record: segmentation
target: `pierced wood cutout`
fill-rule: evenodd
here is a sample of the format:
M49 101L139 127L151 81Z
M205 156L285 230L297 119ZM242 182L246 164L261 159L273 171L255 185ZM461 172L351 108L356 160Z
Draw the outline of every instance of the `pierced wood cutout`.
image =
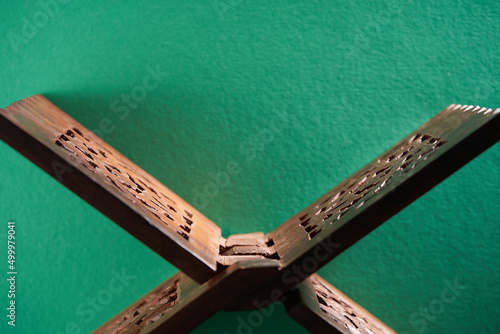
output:
M122 312L100 329L101 333L118 334L133 334L140 333L147 327L152 325L168 312L178 301L180 297L180 279L184 282L188 279L180 274L176 274L175 276L163 283L158 287L154 289L138 301Z
M499 113L499 109L495 110L471 106L451 105L436 116L343 182L334 188L270 233L276 244L276 251L283 260L281 266L289 266L296 261L300 261L306 252L321 243L347 223L353 221L356 216L364 214L366 220L373 216L369 211L375 211L381 206L385 206L384 199L394 191L408 187L404 184L423 169L429 166L444 153L452 149L459 143L494 118ZM411 200L401 204L401 208L409 204ZM413 187L418 188L418 184Z
M299 286L295 296L285 303L289 315L300 323L310 327L310 323L314 323L315 328L315 332L325 333L362 334L394 334L394 331L348 297L317 275L313 274ZM303 318L305 314L308 318Z
M102 148L98 148L88 138L84 137L81 131L76 128L65 130L54 143L61 147L70 154L75 163L79 163L89 171L104 181L109 185L115 187L122 195L126 197L129 203L133 203L137 210L141 210L144 208L160 221L169 229L183 237L188 242L191 230L197 226L193 222L193 214L186 210L181 209L176 202L163 193L158 193L152 186L152 182L145 176L140 175L124 162L114 159L112 152Z
M120 328L131 330L137 329L132 324L125 328L126 324L140 321L141 333L187 333L219 310L219 305L229 305L241 298L247 298L261 286L269 284L269 279L276 271L276 264L266 260L258 259L238 261L215 277L202 285L196 283L183 274L179 273L162 283L158 287L139 299L104 325L95 330L92 334L114 334ZM161 312L157 310L167 299L158 297L161 291L172 291L175 283L177 296L175 302L170 302L167 310L166 306ZM140 319L148 319L147 325Z
M435 152L434 151L446 143L438 138L417 133L403 145L386 153L383 157L377 159L378 166L372 165L357 175L356 180L347 185L342 184L323 197L327 197L321 203L314 206L315 212L307 213L299 218L299 225L303 227L310 240L322 231L324 224L332 224L339 220L351 210L356 210L372 199L382 188L391 186L391 179L406 174L429 158Z
M327 314L327 316L337 323L343 326L349 333L372 334L393 333L393 331L387 328L383 328L380 324L374 322L373 319L365 315L360 315L360 306L352 302L348 302L344 296L339 291L317 277L314 275L310 279L312 286L315 291L321 310Z
M145 328L158 320L175 305L178 297L178 280L175 280L171 286L162 287L162 289L155 290L149 297L149 301L148 301L136 306L130 313L126 314L122 317L122 320L117 322L114 328L110 328L109 332L114 334L129 333L134 334L139 333Z
M113 333L187 333L219 310L262 308L276 300L283 301L290 315L313 333L394 333L391 329L315 274L307 278L322 266L500 139L500 109L495 110L469 106L451 105L356 173L268 234L260 232L222 238L220 228L170 190L41 96L37 95L0 110L0 137L45 171L184 272L175 275L95 331L96 334ZM57 166L63 166L62 176ZM297 291L290 290L299 284Z

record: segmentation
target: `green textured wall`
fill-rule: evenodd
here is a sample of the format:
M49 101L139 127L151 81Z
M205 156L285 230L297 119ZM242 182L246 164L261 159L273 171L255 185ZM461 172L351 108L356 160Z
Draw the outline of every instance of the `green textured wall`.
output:
M55 6L53 0L31 1L0 0L0 107L39 92L100 136L221 225L224 235L272 229L451 103L500 107L500 7L496 1L247 1L243 0L179 1L66 1ZM320 270L320 274L397 331L412 333L495 333L500 329L500 288L499 185L500 146L496 145ZM65 325L75 322L82 334L91 331L177 270L6 145L0 141L0 277L5 277L7 220L17 221L18 316L15 330L6 324L7 284L3 278L0 287L0 333L66 333ZM199 333L238 333L238 316L245 320L249 313L219 313L194 332ZM304 331L279 308L253 333L297 333ZM121 97L141 85L150 68L161 70L157 87L149 91L145 99L124 110ZM212 199L205 196L213 175L225 169L229 161L237 161L242 171ZM128 274L123 291L114 294L111 302L89 307L88 300L107 287L116 272ZM455 300L425 319L420 309L438 306L447 279L466 286Z

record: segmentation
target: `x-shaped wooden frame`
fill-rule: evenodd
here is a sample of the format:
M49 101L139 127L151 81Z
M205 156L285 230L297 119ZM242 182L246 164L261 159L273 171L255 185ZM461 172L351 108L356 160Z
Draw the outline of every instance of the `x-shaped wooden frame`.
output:
M96 333L182 333L190 331L219 310L261 309L275 302L283 302L289 315L311 332L320 333L395 333L391 329L314 273L336 256L500 139L500 110L452 104L363 168L268 234L254 233L222 237L220 228L170 190L39 94L0 109L0 135L3 140L168 261L181 270L95 331Z

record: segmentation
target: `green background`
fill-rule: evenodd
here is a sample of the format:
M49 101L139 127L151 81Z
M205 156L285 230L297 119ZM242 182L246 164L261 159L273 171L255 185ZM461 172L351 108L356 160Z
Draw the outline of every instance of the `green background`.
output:
M51 7L52 15L45 14L42 1L0 1L0 107L40 92L92 131L110 123L99 135L220 225L224 235L257 231L270 231L452 102L500 108L500 7L496 1L246 1L235 0L187 1L68 1ZM321 275L397 331L412 333L491 333L500 330L500 310L499 181L500 148L497 144L320 270ZM6 258L7 221L17 221L18 315L16 329L6 325L7 287L5 279L0 285L0 333L64 333L66 324L75 322L82 333L91 331L175 272L174 268L5 144L0 141L0 258ZM112 109L113 102L140 85L150 69L158 66L165 77L126 117ZM114 270L134 276L125 288L91 316L78 315L77 309L111 282ZM426 324L411 322L412 315L440 300L441 291L454 279L467 288ZM237 333L238 317L246 319L250 312L218 313L194 332L199 333ZM279 308L253 333L297 333L306 332ZM241 172L207 201L199 200L215 174L224 170L231 160L241 165ZM0 272L7 271L6 259L1 261ZM29 28L33 22L39 25L30 33Z

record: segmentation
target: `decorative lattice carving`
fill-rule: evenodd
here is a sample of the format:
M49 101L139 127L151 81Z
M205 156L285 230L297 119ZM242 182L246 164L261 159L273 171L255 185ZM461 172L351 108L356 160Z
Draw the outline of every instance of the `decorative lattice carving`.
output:
M367 312L354 302L353 303L339 292L335 291L333 287L330 287L319 279L316 275L312 275L310 279L313 288L321 310L335 323L343 327L352 333L361 334L382 334L393 333L376 322L371 317Z
M339 220L351 210L356 210L374 197L382 188L390 186L394 176L403 175L407 173L426 160L440 147L446 143L439 138L428 135L418 133L413 136L404 144L389 151L377 160L378 163L369 165L363 170L359 172L355 180L350 179L350 183L344 184L335 188L329 193L323 197L323 201L315 206L316 211L306 213L298 218L299 225L303 227L309 238L312 239L322 231L322 227L326 224L331 224Z
M165 314L177 303L179 296L179 277L169 284L165 284L156 289L138 303L133 305L118 317L118 319L108 325L106 329L106 333L119 334L134 334L139 333L147 327L159 319Z
M188 242L193 223L193 214L178 207L176 202L163 193L154 189L152 183L148 178L138 174L129 166L123 162L113 158L113 153L105 148L97 145L84 136L81 131L76 128L72 128L59 135L59 139L55 141L55 144L61 147L71 155L72 155L75 161L90 171L95 174L100 174L108 184L114 187L137 206L141 206L150 212L166 226L174 230Z

